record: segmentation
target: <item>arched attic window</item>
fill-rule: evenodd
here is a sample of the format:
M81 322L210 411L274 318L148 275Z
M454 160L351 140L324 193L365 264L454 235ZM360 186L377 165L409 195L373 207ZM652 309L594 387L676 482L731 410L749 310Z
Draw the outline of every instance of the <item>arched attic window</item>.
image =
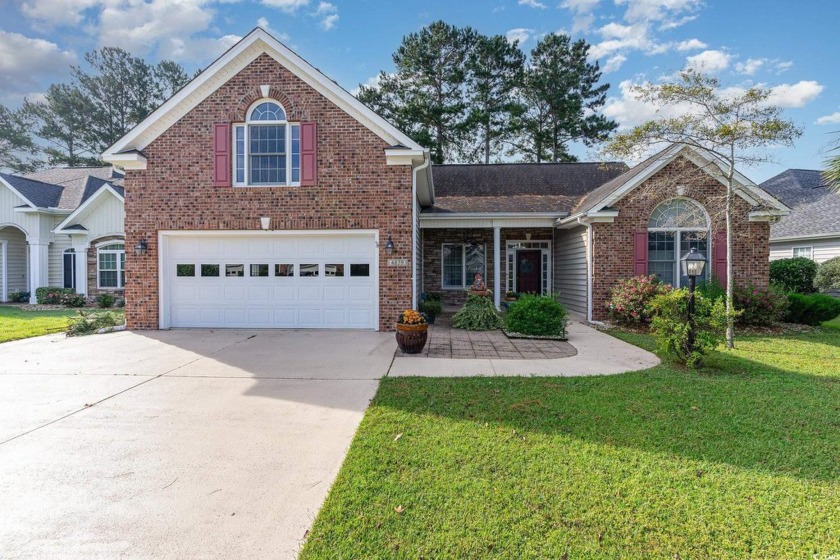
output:
M666 201L658 205L653 211L648 223L648 273L656 276L663 282L679 287L688 284L688 279L680 274L679 259L694 247L709 260L710 219L704 208L698 203L692 200L679 198ZM701 280L708 278L711 266L707 265Z
M278 185L295 185L300 183L300 123L288 123L285 109L275 100L260 100L251 106L246 115L246 122L233 125L233 141L234 149L233 168L234 184L239 185L271 186Z

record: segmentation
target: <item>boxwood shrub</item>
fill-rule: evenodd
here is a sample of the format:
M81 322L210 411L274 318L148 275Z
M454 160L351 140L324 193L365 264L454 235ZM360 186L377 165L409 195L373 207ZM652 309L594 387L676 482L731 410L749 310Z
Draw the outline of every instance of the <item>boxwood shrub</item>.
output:
M811 259L802 257L796 258L789 258L772 261L770 264L770 279L771 283L779 287L786 292L807 294L815 292L814 281L818 271L818 266L816 262Z
M814 294L806 295L793 293L788 295L789 299L789 305L783 321L802 324L817 326L823 322L828 321L840 316L840 299L835 298L824 294Z
M552 297L523 294L518 301L510 303L505 319L505 325L508 332L528 335L565 337L568 314L564 305L557 301Z

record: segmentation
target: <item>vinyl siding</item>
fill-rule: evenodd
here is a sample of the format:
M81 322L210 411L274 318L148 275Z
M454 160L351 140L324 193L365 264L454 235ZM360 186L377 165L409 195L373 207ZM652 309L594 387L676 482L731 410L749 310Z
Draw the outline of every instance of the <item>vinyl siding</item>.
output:
M587 311L587 233L585 225L576 228L564 230L555 230L555 237L553 245L554 290L560 292L560 300L571 310L585 315Z
M65 235L57 234L54 241L49 248L49 265L48 272L49 286L54 287L63 287L64 283L63 266L63 258L64 250L72 247L72 241L69 235ZM56 224L61 221L60 217L56 222Z
M7 290L8 293L27 290L27 244L25 236L21 231L10 227L0 228L0 241L6 241L6 262L2 266L9 266L6 272L8 285ZM0 276L0 290L2 290L2 276ZM1 292L0 297L4 297Z
M104 194L99 200L95 202L93 207L85 209L84 214L76 223L83 225L88 231L88 239L91 243L102 236L124 235L124 223L125 215L123 203L114 196L110 194Z
M793 247L813 247L813 259L818 263L822 263L834 257L840 257L840 237L826 239L778 242L771 242L770 247L770 261L793 257Z

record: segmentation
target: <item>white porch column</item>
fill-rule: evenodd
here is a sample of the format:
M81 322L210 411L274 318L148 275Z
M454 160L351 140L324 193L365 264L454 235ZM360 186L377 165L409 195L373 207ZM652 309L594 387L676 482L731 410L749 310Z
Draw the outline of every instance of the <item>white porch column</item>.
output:
M501 242L500 235L500 226L494 226L493 231L494 241L493 245L494 251L494 301L495 305L499 310L501 302L501 287L502 283L501 272L501 255L500 246Z
M48 278L48 252L49 242L43 242L38 239L28 239L29 255L29 269L30 303L33 304L37 303L36 296L36 289L40 287L45 287L49 285Z
M84 295L88 295L88 267L87 265L88 257L87 253L89 246L85 239L78 239L78 235L72 237L73 248L75 252L75 265L76 287L76 292Z

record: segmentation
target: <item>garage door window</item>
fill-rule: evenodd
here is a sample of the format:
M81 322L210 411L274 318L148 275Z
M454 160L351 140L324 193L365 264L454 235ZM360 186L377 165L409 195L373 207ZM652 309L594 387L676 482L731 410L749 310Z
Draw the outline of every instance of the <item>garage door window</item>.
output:
M227 277L244 277L244 265L238 264L233 265L226 265L225 270Z
M176 273L178 277L195 277L195 264L176 264Z
M300 277L315 277L319 276L319 264L300 264Z
M250 277L269 277L269 264L250 264Z
M370 264L350 264L350 277L370 277Z
M294 264L275 264L275 276L280 277L294 277Z
M325 277L344 277L344 264L325 264Z
M220 277L220 269L219 265L215 264L201 264L201 277Z
M125 259L124 244L120 243L114 243L98 247L98 288L124 288L124 263Z

